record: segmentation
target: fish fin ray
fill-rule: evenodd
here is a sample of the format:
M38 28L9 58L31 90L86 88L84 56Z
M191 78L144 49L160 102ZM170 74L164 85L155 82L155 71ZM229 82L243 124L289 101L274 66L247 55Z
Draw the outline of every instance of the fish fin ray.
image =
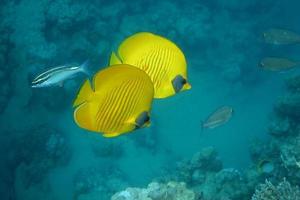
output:
M74 119L74 120L78 126L88 130L92 130L95 131L95 127L94 127L92 122L91 119L90 109L89 104L85 102L85 103L80 104L75 110L73 115Z
M89 77L89 75L90 77L92 73L90 72L89 67L89 62L91 61L87 60L85 62L80 65L80 67L81 71Z
M80 91L77 96L73 104L73 107L76 107L81 104L89 100L93 92L92 87L91 89L91 84L89 80L86 80L80 90Z
M107 138L117 137L118 136L122 134L120 133L116 133L118 132L113 133L109 133L105 132L104 134L103 132L103 136Z
M119 58L115 52L112 52L111 55L109 65L122 64L122 62L120 58Z

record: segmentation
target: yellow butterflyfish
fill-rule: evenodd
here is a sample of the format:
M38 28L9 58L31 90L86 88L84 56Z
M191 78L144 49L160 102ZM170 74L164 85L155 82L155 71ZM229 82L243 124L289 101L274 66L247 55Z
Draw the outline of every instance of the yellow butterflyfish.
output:
M158 35L146 32L141 32L133 35L124 40L120 45L117 53L113 52L110 59L110 65L117 64L129 64L137 67L145 71L150 77L154 85L154 98L165 98L173 95L181 91L190 89L191 87L187 80L187 65L185 57L183 53L178 46L171 41Z
M78 126L91 131L103 133L103 136L108 137L113 137L150 125L150 113L154 92L153 84L149 76L144 71L132 66L125 64L121 64L106 68L100 71L93 77L92 86L89 80L87 80L83 84L73 105L75 107L74 114L74 119Z

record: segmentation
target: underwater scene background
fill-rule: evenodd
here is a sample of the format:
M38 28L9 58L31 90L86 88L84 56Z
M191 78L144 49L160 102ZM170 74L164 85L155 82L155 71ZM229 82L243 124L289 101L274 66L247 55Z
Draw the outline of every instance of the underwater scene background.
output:
M300 199L300 143L300 70L296 68L281 73L262 70L259 66L262 58L270 56L289 58L300 62L300 43L288 45L271 45L264 42L262 33L269 28L280 28L290 30L300 34L299 17L300 2L296 0L285 1L275 0L256 0L148 1L38 0L1 0L0 41L0 123L1 129L0 150L1 154L0 187L1 200L26 200L39 199L60 200L64 199L85 200L130 200L169 200L173 199L194 200L262 200L267 199L294 200ZM141 31L151 32L170 39L182 49L188 64L188 78L193 88L169 98L154 100L151 113L151 126L113 138L106 138L99 134L80 129L74 121L72 103L86 77L79 76L65 82L63 87L31 88L31 80L38 74L52 66L89 61L89 69L95 73L108 65L110 55L126 37ZM234 109L233 117L224 125L211 129L202 129L201 124L214 110L226 104Z

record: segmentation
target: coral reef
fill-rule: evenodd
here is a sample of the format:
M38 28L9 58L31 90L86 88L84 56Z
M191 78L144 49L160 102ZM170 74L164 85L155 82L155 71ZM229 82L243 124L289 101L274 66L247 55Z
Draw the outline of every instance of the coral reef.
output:
M125 190L117 193L112 196L111 200L196 200L197 198L195 194L192 190L187 189L185 183L181 182L180 183L176 182L169 182L165 184L154 182L153 182L149 184L147 188L128 188Z
M46 25L44 12L45 12L47 7L48 1L44 0L40 1L31 0L29 1L24 1L14 2L12 1L6 4L4 11L6 16L4 21L5 27L13 31L10 35L10 40L15 46L19 51L23 51L27 53L31 57L35 57L41 59L49 59L55 56L57 48L55 44L50 42L46 41L43 31ZM19 13L16 15L15 13Z
M9 154L9 161L10 165L14 170L22 164L21 171L21 177L25 187L28 187L34 184L40 183L45 177L49 171L51 169L58 166L63 166L67 164L70 160L71 156L71 152L69 147L68 142L64 135L60 133L56 130L44 126L40 127L26 131L24 135L12 141L12 145L16 147Z
M234 200L248 200L251 196L255 186L258 184L257 173L252 173L244 174L236 169L230 168L223 168L215 149L211 147L207 147L193 156L191 160L179 162L176 170L172 172L170 169L166 172L164 176L157 179L156 182L149 184L148 188L143 189L139 188L129 188L114 195L112 199L116 200L129 199L138 200L142 199L149 200L163 200L188 199L219 200L227 199ZM170 183L177 185L179 184L185 188L185 182L190 190L188 197L179 197L170 195L176 190L167 191ZM167 184L162 184L162 182L170 182Z
M288 91L288 93L284 95L284 97L280 98L278 103L274 109L274 115L276 120L272 120L270 125L269 132L273 137L269 145L277 149L272 152L279 152L275 162L280 163L281 169L280 171L284 173L289 182L297 184L298 180L300 176L300 139L299 106L299 98L300 94L298 88L300 88L299 76L294 76L296 77L289 78L286 83Z
M91 141L91 146L93 154L98 158L106 158L117 159L123 156L125 145L125 141L121 140L104 141L104 142L99 139L102 139L97 136L97 137L93 137Z
M262 161L267 161L272 164L273 170L271 174L263 173L256 169L256 180L252 184L260 182L267 178L269 180L275 182L279 182L284 176L290 183L298 185L299 184L300 170L300 136L299 109L298 111L299 103L298 98L300 94L299 92L300 84L298 76L287 79L286 83L288 92L283 97L279 98L278 102L275 106L270 121L268 132L272 137L267 141L264 142L256 140L250 145L250 154L254 164L254 168L258 168Z
M90 18L92 12L95 12L95 10L91 10L91 8L90 4L85 3L81 2L77 2L75 3L70 0L59 0L50 2L49 3L46 15L47 19L47 20L51 21L49 23L57 25L58 28L64 31L69 30L72 28L76 27L80 23L84 22Z
M278 144L273 140L266 142L261 141L257 139L256 139L251 142L251 144L249 148L250 156L253 162L253 166L248 170L249 174L250 172L253 174L250 176L250 180L253 175L254 177L252 185L253 187L260 182L264 181L267 178L271 180L275 180L277 181L281 179L285 175L286 171L282 165L282 163L279 158L280 158L280 149L278 148ZM268 173L263 171L260 166L262 162L267 161L272 164L273 169L272 173Z
M226 199L239 200L250 199L248 198L251 192L251 188L249 188L247 184L247 180L238 170L229 168L230 169L225 168L215 174L210 174L210 175L206 177L205 182L199 185L194 185L193 189L197 194L201 194L202 198L206 200L217 200Z
M287 79L286 83L286 87L288 91L288 93L279 99L279 100L276 106L275 105L274 113L277 117L284 120L288 119L291 124L291 129L296 129L295 125L298 125L299 117L300 117L299 113L300 109L300 102L299 104L300 96L300 90L299 92L300 84L300 76L297 76Z
M74 190L73 192L75 200L91 199L95 196L99 196L103 199L107 199L111 196L116 192L124 188L128 185L125 180L122 172L114 167L109 166L105 170L103 166L101 167L93 167L80 169L75 176L73 182L74 186Z
M185 189L185 182L171 182L165 184L154 182L150 183L147 188L128 188L112 196L112 200L165 200L188 199L219 200L249 200L252 195L252 200L295 200L300 199L300 191L297 186L293 187L286 179L276 186L267 180L264 184L258 184L266 178L269 178L277 182L294 169L285 169L278 157L280 150L276 144L262 143L256 140L251 149L255 164L262 159L273 159L275 171L270 174L266 174L260 171L255 167L251 167L243 173L233 168L222 168L222 164L218 158L216 150L211 147L205 148L201 151L195 154L190 161L183 161L179 163L175 173L159 179L164 181L168 180L185 181L191 189L188 193L180 192L181 196L172 195L178 190L170 188L170 183L174 187L179 184ZM289 163L291 167L300 164L291 159L288 155L285 163ZM263 151L263 155L256 156ZM291 180L300 180L297 177Z
M180 180L184 180L187 184L198 183L202 183L205 179L207 174L211 173L215 173L221 170L222 168L222 163L220 159L218 157L217 151L212 147L207 147L202 150L194 155L191 160L178 163L178 165L176 175L179 179Z
M282 182L281 182L276 186L275 186L270 182L267 179L264 184L260 184L258 188L255 192L251 199L252 200L300 200L300 191L298 187L296 186L291 186L289 182L284 179Z
M286 88L287 88L289 92L294 93L299 93L300 91L300 76L298 75L299 76L295 76L290 78L286 80Z
M61 130L48 126L38 126L48 120L36 120L53 114L52 120L69 109L77 89L82 81L80 77L71 81L62 88L44 88L40 90L31 90L30 85L31 77L50 67L73 62L83 62L89 58L95 71L107 64L110 52L126 37L138 31L151 31L165 36L176 42L186 53L188 60L195 59L195 64L189 64L194 72L208 69L213 71L213 75L232 85L247 84L252 87L262 80L255 68L255 57L261 53L255 31L260 29L257 22L260 14L254 15L248 10L260 11L264 16L260 23L268 18L273 20L272 16L266 17L264 10L271 10L270 5L271 0L240 2L232 0L228 1L223 0L195 2L191 4L181 1L164 1L152 2L138 1L134 3L119 1L110 2L106 1L40 0L3 0L0 9L2 19L0 23L0 106L1 126L6 129L3 135L12 135L13 141L2 151L7 163L1 167L0 189L7 191L7 199L15 199L15 185L19 185L19 199L60 199L52 196L51 188L45 179L51 170L59 166L67 166L72 155L68 139ZM191 160L180 162L176 170L170 169L174 164L174 159L168 167L165 179L178 181L166 183L152 183L146 188L129 188L114 195L114 199L143 198L157 200L162 199L166 200L173 199L238 200L250 199L256 185L266 179L277 182L285 176L291 184L297 184L300 177L300 138L299 134L300 104L300 76L288 80L287 85L289 93L280 100L276 107L269 131L272 137L270 142L264 143L254 142L250 150L253 166L243 172L230 168L224 168L215 148L209 147L195 154ZM94 166L80 170L74 178L74 197L79 200L90 199L107 199L116 192L128 187L125 176L114 166L109 166L110 170ZM101 141L95 140L91 145L93 156L98 159L120 160L128 146L122 141ZM132 136L134 145L159 152L159 130L152 129L154 133ZM274 172L270 174L259 172L257 167L264 159L274 164ZM21 196L26 193L35 193L35 197ZM181 181L185 182L190 190ZM69 130L74 134L75 130ZM242 10L242 14L237 13Z
M258 183L248 184L248 177L247 177L236 169L232 168L223 168L222 163L218 157L217 151L212 147L207 147L198 152L193 156L191 160L179 162L177 168L174 173L159 180L173 180L186 182L189 187L194 190L195 194L201 199L210 200L219 200L224 199L239 200L250 199L252 188Z

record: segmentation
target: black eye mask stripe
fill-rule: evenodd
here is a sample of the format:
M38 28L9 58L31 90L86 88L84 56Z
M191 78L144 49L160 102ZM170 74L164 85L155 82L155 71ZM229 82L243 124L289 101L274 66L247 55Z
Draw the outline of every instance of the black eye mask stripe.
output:
M172 85L175 92L176 93L180 92L180 91L187 82L186 79L184 79L181 75L177 75L172 81Z

